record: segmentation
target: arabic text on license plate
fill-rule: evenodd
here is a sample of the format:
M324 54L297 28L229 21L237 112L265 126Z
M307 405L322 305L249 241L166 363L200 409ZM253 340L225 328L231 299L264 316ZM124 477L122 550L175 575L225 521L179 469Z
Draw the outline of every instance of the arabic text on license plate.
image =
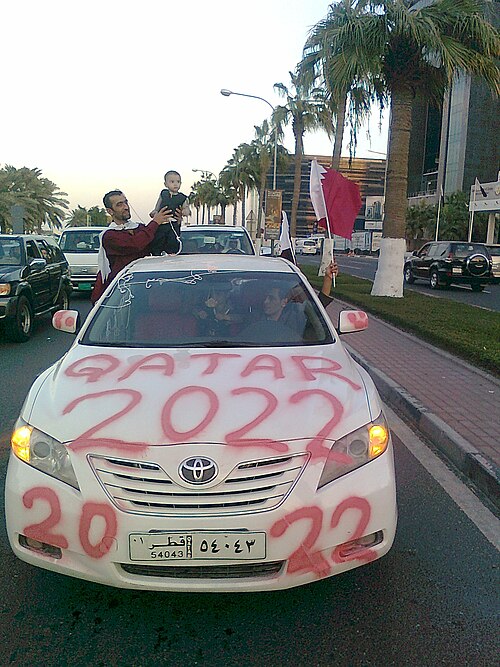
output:
M257 560L266 558L266 534L262 532L196 532L192 533L161 533L129 534L130 559L136 561L169 561L230 559L231 560Z

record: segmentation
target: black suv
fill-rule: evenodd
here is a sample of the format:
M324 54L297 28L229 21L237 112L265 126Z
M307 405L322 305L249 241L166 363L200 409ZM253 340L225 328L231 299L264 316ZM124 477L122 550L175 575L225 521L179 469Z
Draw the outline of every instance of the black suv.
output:
M472 291L481 291L485 284L493 283L492 262L489 252L484 244L453 241L439 241L427 243L406 260L404 266L404 273L405 281L410 284L419 278L429 281L431 289L437 289L441 287L449 287L451 283L464 284L470 284Z
M71 285L68 263L54 238L38 235L0 235L0 320L8 337L15 342L26 342L30 337L33 326L34 317L68 308Z

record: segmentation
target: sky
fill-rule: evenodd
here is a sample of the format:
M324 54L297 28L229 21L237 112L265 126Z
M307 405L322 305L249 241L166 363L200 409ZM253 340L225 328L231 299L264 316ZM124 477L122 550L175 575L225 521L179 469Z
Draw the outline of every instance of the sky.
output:
M201 177L193 168L219 173L230 158L235 147L254 138L254 126L262 123L272 111L263 101L238 96L222 97L221 88L263 97L274 107L283 102L273 87L278 81L290 86L289 72L299 63L308 31L328 13L329 0L252 0L251 4L236 0L141 0L89 0L79 3L57 0L6 2L2 8L2 38L0 42L3 100L0 109L0 166L38 168L66 194L72 208L102 206L102 195L115 187L125 191L136 217L146 221L163 185L163 174L173 168L182 174L182 191L189 195L190 186ZM382 158L387 146L387 122L379 129L378 114L375 110L369 125L370 141L365 129L359 134L357 157ZM304 135L305 154L331 155L332 147L324 132ZM284 142L289 152L294 150L293 135L289 129Z

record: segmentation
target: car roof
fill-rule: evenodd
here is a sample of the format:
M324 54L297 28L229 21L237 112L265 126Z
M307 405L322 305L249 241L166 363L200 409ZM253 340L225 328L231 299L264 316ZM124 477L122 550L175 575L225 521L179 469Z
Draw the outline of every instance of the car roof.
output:
M108 229L108 227L104 226L84 226L80 227L69 227L62 230L61 233L70 232L79 232L79 233L87 231L102 231Z
M201 232L209 234L212 232L239 232L248 233L246 229L242 226L224 225L184 225L181 227L181 231L194 231Z
M5 239L34 239L38 240L42 239L46 240L49 239L54 240L54 237L52 235L34 234L0 234L0 238Z
M295 266L282 258L272 258L253 255L208 254L194 254L190 255L160 256L151 256L136 260L127 267L131 272L163 272L211 270L215 271L259 271L269 273L294 273L298 272Z

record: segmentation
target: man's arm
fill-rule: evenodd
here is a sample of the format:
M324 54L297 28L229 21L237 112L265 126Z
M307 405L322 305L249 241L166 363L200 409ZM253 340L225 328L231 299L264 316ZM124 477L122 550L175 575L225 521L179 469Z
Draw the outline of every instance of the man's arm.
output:
M322 287L320 292L318 296L323 306L329 305L333 299L330 295L330 293L334 277L338 275L339 270L335 258L333 258L331 263L326 268Z
M152 220L146 225L139 225L137 228L129 230L109 230L104 233L102 243L106 253L123 255L132 254L145 249L151 242L159 225L165 223L170 219L171 213L167 207L164 208L157 212Z

